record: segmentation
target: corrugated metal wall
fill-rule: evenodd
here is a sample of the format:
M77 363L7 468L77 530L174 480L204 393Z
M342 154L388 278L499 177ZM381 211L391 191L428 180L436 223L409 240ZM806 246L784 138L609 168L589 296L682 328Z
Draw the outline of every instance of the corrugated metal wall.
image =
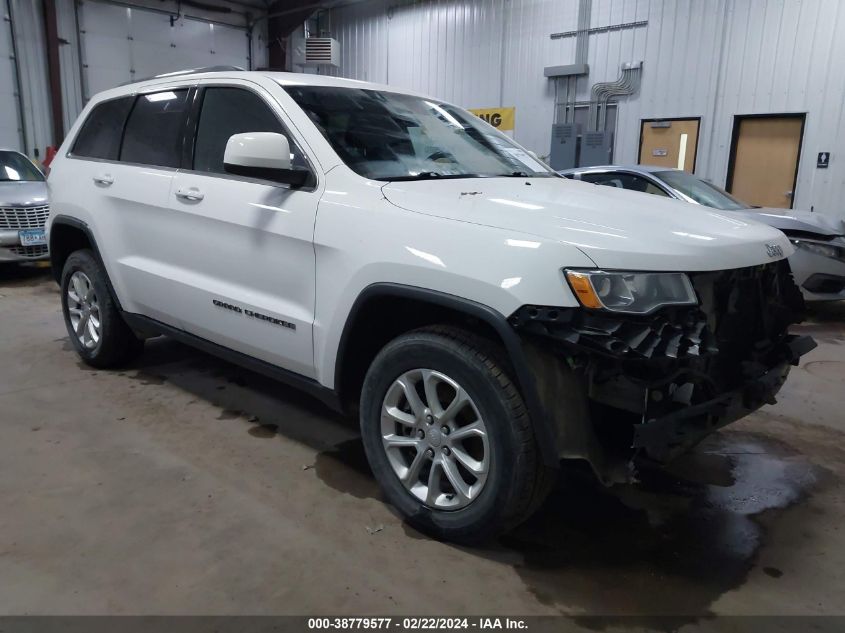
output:
M808 208L845 218L845 71L845 1L830 0L593 0L591 28L647 20L647 26L592 34L589 39L590 83L616 80L622 62L644 61L641 93L619 100L615 161L633 164L637 159L641 118L701 116L696 173L724 186L726 180L734 115L801 112L807 114L794 207ZM335 9L331 13L332 36L341 41L342 66L333 74L416 89L467 107L516 106L516 139L539 154L548 154L554 101L553 83L543 77L543 66L574 63L575 38L550 39L550 34L577 29L577 2L570 0L448 0L416 2L373 0ZM816 170L816 153L832 151L830 169ZM589 84L583 77L578 84L578 100L589 100Z

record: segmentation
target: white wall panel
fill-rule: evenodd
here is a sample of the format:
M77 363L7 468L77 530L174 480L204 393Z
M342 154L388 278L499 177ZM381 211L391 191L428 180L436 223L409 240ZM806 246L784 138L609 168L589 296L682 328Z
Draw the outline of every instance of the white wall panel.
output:
M616 80L622 62L644 61L640 94L619 100L615 160L630 163L637 161L640 126L642 118L701 116L702 120L696 172L722 185L726 179L734 115L802 112L807 118L794 206L845 218L845 74L840 69L845 56L845 1L832 0L593 0L592 27L648 20L646 27L592 34L589 39L590 80L579 79L578 100L587 100L591 83ZM540 154L548 153L554 101L553 84L543 77L543 66L574 63L575 38L550 39L550 33L574 30L577 24L577 0L433 0L410 2L376 0L343 6L331 12L332 36L340 40L342 57L338 75L411 88L470 107L503 105L517 107L515 138ZM814 160L818 151L832 151L831 168L817 171Z
M131 55L129 18L132 9L120 6L93 2L82 2L79 7L82 48L82 59L85 79L86 99L101 91L131 80L132 59Z
M249 42L246 30L237 28L232 28L214 24L209 24L211 49L215 65L234 65L245 69L249 67Z
M54 142L51 120L50 92L48 83L44 28L42 19L43 7L41 0L11 0L12 21L18 52L18 63L24 107L24 127L27 151L30 156L34 156L34 150L38 149L41 158L43 158L46 147Z
M64 129L69 129L89 97L99 91L133 79L184 68L215 65L235 65L249 68L250 54L246 9L243 5L217 0L213 4L231 6L231 13L211 12L181 4L176 0L125 0L124 5L106 0L56 0ZM4 19L0 27L0 145L39 150L43 158L45 147L60 140L53 137L42 0L8 0L12 15L6 16L7 0L0 0ZM259 20L261 11L253 11L252 67L266 65L266 20ZM19 134L20 120L11 47L11 28L17 42L23 103L24 137ZM181 16L171 29L169 16L181 8Z
M170 15L162 12L107 3L94 0L87 0L79 4L83 64L87 98L100 91L123 83L173 71L204 66L233 65L245 68L249 66L249 44L246 29L185 17L175 20L171 27Z
M60 68L60 79L62 87L63 122L65 131L69 130L85 103L84 92L79 55L80 51L80 43L76 23L76 11L74 0L56 0L57 26L58 35L61 41L68 42L59 46Z

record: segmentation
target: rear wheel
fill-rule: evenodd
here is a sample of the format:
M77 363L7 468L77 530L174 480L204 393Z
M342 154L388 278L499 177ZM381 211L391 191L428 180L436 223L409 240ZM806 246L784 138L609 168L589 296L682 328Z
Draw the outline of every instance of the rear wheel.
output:
M80 250L71 254L65 262L61 280L62 307L66 326L72 344L79 355L87 364L100 368L106 368L121 365L136 357L143 350L143 341L137 338L123 320L108 288L104 269L90 250Z
M412 525L436 537L461 542L478 541L505 530L524 520L548 491L549 474L541 462L526 409L520 395L490 343L457 328L435 327L408 333L389 343L373 361L364 383L361 404L361 424L363 440L370 464L387 498Z

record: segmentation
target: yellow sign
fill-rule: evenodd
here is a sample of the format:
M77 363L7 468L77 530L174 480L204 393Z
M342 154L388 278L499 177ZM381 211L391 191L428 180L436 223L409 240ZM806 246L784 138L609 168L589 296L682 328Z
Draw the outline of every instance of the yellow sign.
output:
M469 109L469 111L494 127L501 131L513 131L515 119L515 107L501 107L497 108Z

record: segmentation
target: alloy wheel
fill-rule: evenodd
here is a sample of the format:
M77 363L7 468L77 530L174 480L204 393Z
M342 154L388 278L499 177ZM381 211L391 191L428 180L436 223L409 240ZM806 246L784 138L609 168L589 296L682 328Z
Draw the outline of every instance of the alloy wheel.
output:
M486 425L470 395L453 379L438 371L427 369L413 369L399 376L388 388L381 410L381 430L383 446L393 470L406 489L425 505L440 510L455 510L465 507L478 497L485 484L490 466L490 450Z
M73 330L81 344L87 349L92 349L96 347L100 339L101 331L101 319L98 301L91 281L87 275L81 271L75 271L69 281L67 291L67 302L69 319Z

